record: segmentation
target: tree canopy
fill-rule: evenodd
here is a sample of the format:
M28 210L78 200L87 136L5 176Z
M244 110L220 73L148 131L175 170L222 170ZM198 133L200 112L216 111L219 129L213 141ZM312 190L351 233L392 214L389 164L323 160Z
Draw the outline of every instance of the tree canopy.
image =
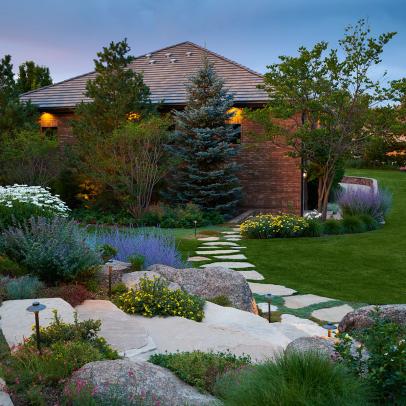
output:
M49 68L44 66L39 66L33 61L27 61L19 66L19 75L16 84L19 93L24 93L45 86L52 85L52 80Z
M339 42L340 49L330 48L327 42L321 41L311 48L299 47L298 56L281 56L279 63L270 65L264 77L264 89L268 91L270 98L268 106L264 109L250 113L252 117L264 126L268 135L274 138L276 134L284 134L291 149L291 155L301 158L303 169L318 180L318 210L326 216L328 199L336 170L354 149L359 148L371 133L372 118L371 109L390 99L390 93L380 81L371 79L370 69L381 62L381 55L385 46L395 34L394 32L385 33L375 37L371 35L370 29L364 20L359 20L355 26L348 26L343 37ZM296 124L295 131L287 131L278 120L288 118L294 120Z

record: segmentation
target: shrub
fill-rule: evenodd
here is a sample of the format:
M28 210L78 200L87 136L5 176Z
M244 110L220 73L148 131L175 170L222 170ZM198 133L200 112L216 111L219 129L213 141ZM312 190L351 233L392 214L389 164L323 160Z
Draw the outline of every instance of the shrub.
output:
M5 256L0 256L0 275L15 277L21 276L27 274L27 270L14 261L9 258Z
M201 321L204 316L204 299L189 294L179 289L175 290L168 289L168 282L160 278L155 277L154 279L141 278L137 290L132 289L125 293L115 298L115 302L119 308L128 313L133 314L140 314L146 317L153 317L158 315L165 316L177 316L186 318L197 321Z
M104 338L97 336L100 330L101 324L100 320L92 320L78 321L77 314L74 314L74 323L64 323L58 315L56 310L53 311L54 318L51 324L40 330L42 343L44 347L49 347L56 343L60 342L63 343L71 341L84 341L89 343L98 350L102 354L104 359L117 359L118 355L116 351L111 348L106 342ZM32 346L36 346L36 339L34 333L27 341L25 345Z
M366 226L359 216L351 215L345 215L342 221L343 228L345 233L361 233L366 231Z
M333 219L327 219L323 224L323 233L329 235L333 235L342 234L344 231L343 222L339 220Z
M323 229L323 224L319 218L309 218L307 219L308 227L304 229L303 234L304 236L313 237L319 237L322 235Z
M367 392L362 383L343 366L339 364L335 364L326 357L315 353L308 352L304 353L288 352L265 363L233 373L226 374L216 383L214 392L223 400L225 405L242 406L248 406L267 405L271 406L290 405L322 406L327 405L348 406L363 405L367 404L366 398Z
M118 250L109 244L103 244L100 248L102 259L104 263L105 263L114 257L118 252Z
M309 221L299 216L287 214L282 215L262 214L245 221L241 224L240 229L242 236L249 238L260 238L260 239L284 237L296 237L304 235L309 228Z
M368 383L373 390L374 401L378 404L384 404L403 405L406 398L406 326L394 323L381 317L378 310L372 313L374 320L374 324L369 327L352 333L355 339L362 344L356 351L352 351L352 338L347 334L341 335L342 340L335 346L343 359L344 364ZM365 349L369 355L365 356Z
M135 271L141 271L145 262L145 258L141 255L134 255L128 258L131 264L132 269Z
M48 189L38 186L14 185L12 186L0 187L0 229L14 225L18 225L32 217L52 217L56 215L67 217L69 209L62 200L59 199L59 196L51 194Z
M67 302L73 307L75 307L83 302L88 299L94 299L94 295L84 286L79 284L71 284L69 285L62 285L54 287L48 287L41 290L41 297L50 298L61 298Z
M375 219L371 216L367 214L361 214L360 216L359 214L359 219L364 223L366 230L370 231L373 230L377 229L379 226L379 224L376 219Z
M168 233L166 233L159 229L132 229L122 230L115 228L111 230L97 230L95 234L91 235L88 239L90 244L96 246L104 244L109 244L115 247L118 251L114 258L121 261L129 261L130 257L134 255L139 255L145 258L144 266L147 267L154 264L161 264L171 266L177 268L181 268L185 265L181 258L181 254L176 247L176 241L174 237Z
M391 194L388 190L381 189L375 193L373 190L369 190L350 188L338 193L337 200L344 216L362 215L364 214L369 215L377 221L383 221L390 208L392 199Z
M15 278L4 278L0 283L4 285L4 289L5 295L7 300L25 299L29 299L38 297L38 294L43 285L36 277L26 275L21 277Z
M1 233L0 250L11 258L26 267L29 272L39 276L42 280L55 282L61 280L69 281L75 279L79 274L92 268L101 263L100 254L95 250L90 249L85 241L86 233L74 222L58 216L52 219L42 218L31 218L20 227L11 227Z
M213 388L217 379L226 372L242 368L250 364L251 360L249 356L237 356L228 352L217 352L219 353L209 352L194 351L190 352L184 352L159 354L155 354L150 357L149 361L157 365L161 366L170 370L181 379L190 385L195 386L198 390L213 393Z

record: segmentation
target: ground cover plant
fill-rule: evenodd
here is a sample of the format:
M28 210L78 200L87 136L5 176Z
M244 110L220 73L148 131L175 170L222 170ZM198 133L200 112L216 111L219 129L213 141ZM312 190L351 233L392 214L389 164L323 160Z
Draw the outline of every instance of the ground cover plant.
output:
M375 323L371 326L351 333L352 337L345 333L340 335L341 341L335 346L343 359L344 364L362 379L366 381L372 389L373 399L376 404L388 404L403 405L406 399L406 327L401 324L396 324L379 316L379 308L371 312ZM361 345L357 347L356 351L352 350L352 339L356 339Z
M107 244L115 248L117 252L113 257L118 260L129 262L134 255L138 255L144 258L143 266L147 267L154 264L161 264L181 268L185 265L177 248L175 238L169 233L162 232L159 228L153 228L149 229L145 228L137 229L138 228L120 229L116 227L112 229L98 229L93 233L89 235L88 240L91 245L95 247Z
M388 189L393 195L393 204L383 227L369 233L339 235L316 238L256 240L244 239L244 253L265 278L264 283L273 283L288 286L301 292L312 293L345 301L375 304L396 303L404 303L404 287L406 283L406 274L403 267L406 262L406 253L404 249L404 242L406 238L406 214L404 208L406 197L406 177L404 173L393 170L350 169L348 175L369 177L377 179L380 187ZM193 245L185 242L185 249Z
M153 279L141 278L137 287L119 295L114 298L115 304L124 311L130 314L139 314L148 317L153 317L158 315L165 316L177 316L186 318L197 321L201 321L204 316L204 299L189 294L179 289L173 290L168 287L168 282L155 276Z
M335 364L326 357L316 353L308 352L304 353L288 352L262 364L223 375L218 381L214 389L216 395L221 398L225 405L241 406L274 405L292 405L315 406L329 405L344 406L366 405L368 401L368 395L367 388L343 365Z
M75 316L74 323L64 323L55 312L53 322L47 327L41 328L42 348L42 355L39 354L36 348L36 341L34 335L20 345L13 349L12 353L2 353L1 370L13 399L18 404L31 404L35 405L52 404L61 399L61 393L65 379L69 377L73 372L89 362L107 359L118 359L118 354L98 334L101 325L100 321L90 320L79 322Z
M14 278L4 277L0 277L0 289L1 295L3 300L12 300L23 299L36 298L44 285L38 278L34 276L25 275L20 277Z
M181 352L173 353L155 354L150 357L149 361L155 364L166 368L170 370L181 379L201 391L206 392L213 393L215 383L220 376L230 371L241 369L251 364L251 360L249 356L237 356L229 352L209 352L193 351L191 352Z
M11 227L1 233L0 238L0 251L26 268L28 272L47 282L70 281L76 278L81 274L94 270L101 262L101 256L99 252L90 248L86 242L86 231L80 228L75 222L62 217L46 218L31 218L19 227Z

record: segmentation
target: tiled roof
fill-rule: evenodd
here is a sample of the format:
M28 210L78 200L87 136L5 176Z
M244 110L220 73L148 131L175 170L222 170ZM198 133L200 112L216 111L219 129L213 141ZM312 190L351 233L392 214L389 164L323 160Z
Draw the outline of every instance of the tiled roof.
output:
M236 104L260 103L267 101L267 94L256 86L262 82L262 75L226 58L190 42L184 42L137 57L129 66L136 71L144 73L144 81L150 89L152 102L162 102L169 105L183 105L186 101L186 91L185 84L188 78L201 66L202 56L206 54L209 60L214 63L216 71L225 81L225 85L234 95ZM72 108L82 101L90 101L84 95L86 82L95 77L96 73L92 72L23 94L20 98L25 101L29 100L40 108Z

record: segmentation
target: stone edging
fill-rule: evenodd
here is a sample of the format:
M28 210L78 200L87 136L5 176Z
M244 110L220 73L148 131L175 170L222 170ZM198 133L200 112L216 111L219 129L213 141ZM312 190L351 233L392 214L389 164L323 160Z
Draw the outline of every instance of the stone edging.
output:
M376 179L372 178L353 176L344 176L341 181L340 183L353 184L368 186L376 193L378 192L378 183Z

